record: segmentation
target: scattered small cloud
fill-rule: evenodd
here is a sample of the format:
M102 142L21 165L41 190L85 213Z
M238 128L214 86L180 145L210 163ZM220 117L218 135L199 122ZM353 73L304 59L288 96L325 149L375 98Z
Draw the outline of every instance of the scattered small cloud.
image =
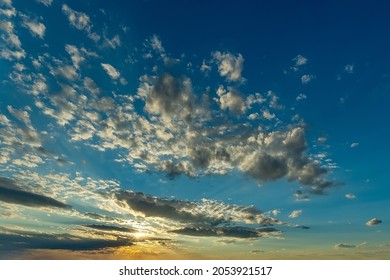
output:
M79 30L86 31L87 33L91 33L92 23L91 25L90 17L86 14L85 13L76 11L72 9L68 6L68 5L64 4L62 6L62 10L64 14L68 17L69 23L75 28Z
M313 80L314 78L315 80L315 75L307 74L306 74L302 76L301 79L302 84L307 84Z
M119 78L120 78L120 72L115 68L111 65L110 64L102 63L101 64L101 65L108 75L109 75L111 79L115 80Z
M354 199L356 199L356 196L354 194L350 193L349 193L345 195L345 198L353 200Z
M365 224L368 226L374 226L378 225L382 223L382 220L381 220L377 218L374 218L370 220Z
M305 94L301 93L302 94L299 94L296 98L297 101L300 101L308 98L307 97Z
M223 52L217 51L212 54L216 64L218 65L218 69L219 73L222 77L226 77L227 80L233 82L244 82L245 79L241 75L243 68L244 57L241 54L235 55L229 52L221 53Z
M352 148L355 148L359 146L359 143L353 143L349 146Z
M37 2L46 6L47 7L52 5L53 0L36 0Z
M294 210L294 212L293 210L289 216L289 218L295 218L299 217L302 213L304 211L300 210Z
M344 71L349 74L353 74L354 72L354 68L355 68L353 64L349 64L344 67Z
M298 55L291 60L294 62L294 66L290 68L294 71L298 71L300 67L306 64L307 64L308 60L307 58L301 55Z

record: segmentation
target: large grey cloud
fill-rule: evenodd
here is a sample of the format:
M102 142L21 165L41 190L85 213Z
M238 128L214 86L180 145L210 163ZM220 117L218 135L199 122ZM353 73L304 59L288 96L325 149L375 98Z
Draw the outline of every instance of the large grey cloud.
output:
M7 203L18 204L31 207L49 207L67 209L71 208L71 206L50 197L28 191L22 190L14 180L2 177L0 177L0 200Z
M239 226L232 227L228 227L189 227L178 229L172 231L173 233L185 235L207 237L205 236L218 237L224 237L247 238L258 238L263 236L268 234L266 233L279 233L280 231L274 228L260 228L238 227Z
M181 222L186 224L205 225L214 225L234 223L259 224L268 224L277 223L277 220L264 216L260 210L253 206L247 206L231 205L205 199L201 202L187 201L183 200L167 199L155 197L138 192L121 191L116 193L116 197L118 201L124 203L134 211L141 213L146 217L156 217L165 218L172 221Z

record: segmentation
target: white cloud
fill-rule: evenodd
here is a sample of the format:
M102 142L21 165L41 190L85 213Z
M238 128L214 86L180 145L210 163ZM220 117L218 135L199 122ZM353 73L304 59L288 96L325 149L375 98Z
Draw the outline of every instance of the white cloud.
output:
M32 20L27 17L24 17L23 24L23 26L27 28L33 36L37 36L42 39L44 38L46 29L45 25L36 21L37 20Z
M9 7L12 6L12 0L0 0L0 4L2 4Z
M225 94L221 95L219 99L220 105L221 110L225 110L229 109L231 113L236 114L241 114L245 113L246 110L245 101L238 93L230 92L230 91Z
M374 226L379 224L382 223L382 220L381 220L377 218L374 218L370 220L365 224L368 226Z
M89 16L87 14L80 12L78 12L72 9L67 5L63 3L62 8L63 13L67 16L69 21L72 26L79 30L82 30L88 32L86 33L91 33L92 24L91 24Z
M204 59L200 68L201 71L203 72L207 72L211 71L211 66L207 65L205 60Z
M115 49L120 46L121 46L121 40L119 36L120 35L116 35L111 39L110 39L104 36L104 43L103 43L105 47L109 47L110 48Z
M344 67L344 71L349 74L353 74L354 72L354 68L355 68L353 64L349 64Z
M344 196L348 199L352 199L350 200L355 199L356 199L356 196L354 194L350 193L349 193Z
M12 17L16 15L16 12L15 8L11 7L13 8L5 9L1 9L0 7L0 15L3 15L7 17Z
M119 78L120 76L120 72L113 67L113 66L109 64L101 63L101 65L106 72L111 78L111 79L115 80Z
M298 101L302 100L307 99L307 96L304 94L303 93L299 94L296 98L297 102Z
M349 146L352 148L355 148L359 146L359 143L353 143Z
M152 48L154 50L160 53L160 54L164 54L165 52L165 50L160 39L157 35L154 34L152 37L147 40L147 42Z
M302 210L294 210L294 212L293 210L289 216L289 218L295 218L299 217L302 213Z
M0 54L0 58L1 57L10 61L16 60L20 60L26 56L26 53L22 46L21 42L19 38L14 32L14 26L12 22L6 21L1 21L0 24L0 30L2 30L7 34L1 34L1 39L7 44L1 46Z
M217 51L213 53L213 57L218 66L218 70L220 75L225 78L229 81L239 82L243 82L245 80L244 79L241 75L243 68L244 57L240 54L236 56L231 53L228 52L222 53L219 51Z
M295 61L295 67L297 67L307 64L308 60L308 59L301 55L297 55L296 57L292 59L293 61L294 63Z
M90 93L94 94L98 94L100 93L100 89L99 88L96 84L91 78L87 77L85 77L83 81L83 85Z
M47 6L47 7L52 5L53 0L36 0L37 2L42 4L46 6Z
M264 110L262 115L263 117L264 118L268 120L271 120L275 118L275 114L270 113L268 110Z
M307 84L315 78L315 76L313 75L306 74L302 76L301 79L302 84Z

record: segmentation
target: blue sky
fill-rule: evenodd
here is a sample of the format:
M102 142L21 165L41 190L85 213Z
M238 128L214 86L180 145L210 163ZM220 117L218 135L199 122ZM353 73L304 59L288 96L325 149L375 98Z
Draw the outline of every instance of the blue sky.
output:
M188 3L180 1L81 1L39 0L29 2L0 0L0 131L0 258L48 259L52 258L89 259L255 258L288 259L389 259L389 192L387 178L390 153L388 148L390 80L388 50L390 46L387 11L389 4L360 1L315 3L308 1L242 1L234 6L222 1L199 1Z

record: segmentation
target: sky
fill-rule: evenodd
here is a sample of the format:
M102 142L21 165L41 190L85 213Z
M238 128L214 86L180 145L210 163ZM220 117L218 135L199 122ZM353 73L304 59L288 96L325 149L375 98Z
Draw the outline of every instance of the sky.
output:
M125 1L0 0L0 259L390 259L390 191L388 183L389 147L390 57L389 4L384 1L328 1L321 3L310 1L242 1L232 4L225 1Z

